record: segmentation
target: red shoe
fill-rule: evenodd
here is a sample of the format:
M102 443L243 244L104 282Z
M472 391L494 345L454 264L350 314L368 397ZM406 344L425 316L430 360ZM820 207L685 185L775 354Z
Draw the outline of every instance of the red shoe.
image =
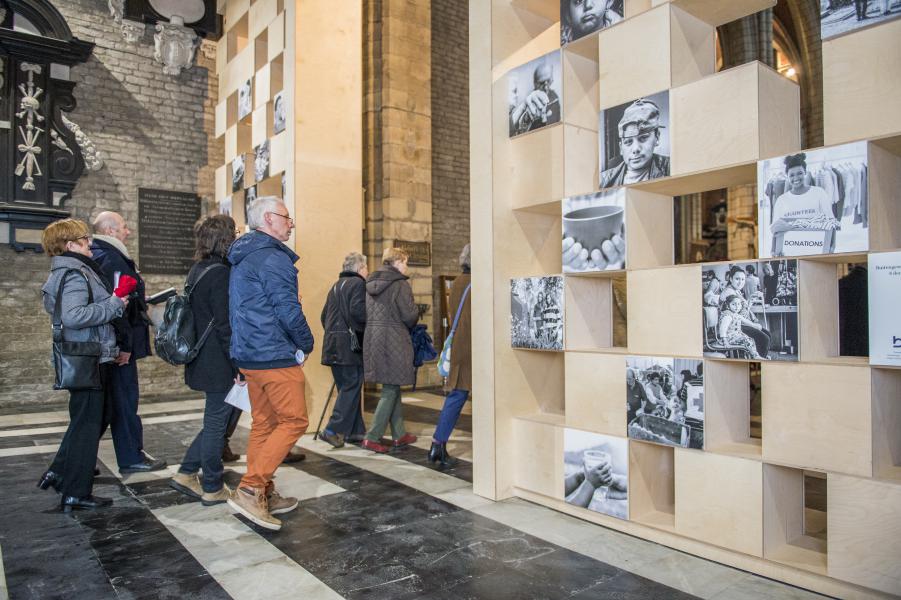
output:
M416 442L418 438L414 434L406 433L400 438L393 441L392 444L395 448L406 446L412 444Z
M390 452L388 447L377 442L374 442L367 439L364 439L361 444L362 448L370 450L374 452L384 454Z

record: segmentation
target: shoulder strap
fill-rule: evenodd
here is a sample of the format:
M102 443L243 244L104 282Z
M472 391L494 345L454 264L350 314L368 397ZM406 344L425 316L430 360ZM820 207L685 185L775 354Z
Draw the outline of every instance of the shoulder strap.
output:
M471 284L468 284L464 291L454 319L450 333L450 336L453 336L458 325L459 320L467 297L471 287Z
M206 267L205 267L198 277L190 284L186 281L185 288L185 296L190 296L193 290L208 272L217 267L225 267L226 265L219 263L215 263Z
M61 302L65 284L70 273L76 273L81 275L85 280L87 286L88 298L88 304L93 304L94 300L90 282L84 272L79 269L70 268L62 275L59 286L57 291L52 319L52 329L53 341L57 342L62 341L62 330L63 328L61 320Z
M336 301L338 305L340 314L344 322L346 327L353 328L351 323L345 306L341 296L338 293L338 283L342 284L341 286L342 290L343 288L344 281L339 281L334 284L332 288L332 292L334 293Z

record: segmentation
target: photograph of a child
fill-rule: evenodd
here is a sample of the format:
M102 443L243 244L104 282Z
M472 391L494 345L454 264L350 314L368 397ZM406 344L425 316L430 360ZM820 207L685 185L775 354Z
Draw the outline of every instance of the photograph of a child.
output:
M600 185L601 189L660 178L670 175L669 92L665 91L601 111L599 126L599 153Z
M238 87L238 121L243 119L252 112L253 97L252 92L252 79L249 79Z
M621 519L628 519L628 439L571 429L564 429L564 498L567 503Z
M784 259L709 265L705 265L702 271L703 326L704 356L716 358L728 358L746 360L764 360L797 361L799 357L797 260Z
M560 0L560 22L561 46L617 23L623 20L624 12L624 0Z
M663 357L648 357L632 356L626 358L627 433L630 438L686 448L703 449L704 439L704 394L703 361L695 359L682 359Z
M869 247L868 160L866 141L820 149L758 161L759 254L762 258L855 252L867 251Z
M554 51L513 69L507 74L508 92L509 136L510 138L560 122L562 117L562 60L560 51Z
M513 347L543 350L562 351L564 342L564 284L562 276L519 278L511 280L511 342Z
M901 0L819 0L820 6L821 37L824 41L831 38L860 28L878 24L901 16Z
M565 198L562 203L562 228L563 232L562 263L564 273L592 272L610 270L620 270L625 268L626 250L625 189L616 189L597 193Z
M255 177L255 182L259 182L269 177L270 161L270 143L268 138L254 149L255 157L255 163L254 167Z
M232 160L232 192L236 192L242 190L244 186L245 170L245 158L243 154L240 154Z

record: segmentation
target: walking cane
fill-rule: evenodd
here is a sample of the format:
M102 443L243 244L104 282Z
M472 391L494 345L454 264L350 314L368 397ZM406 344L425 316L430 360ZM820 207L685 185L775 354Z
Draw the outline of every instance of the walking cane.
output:
M333 383L331 387L321 414L317 429L314 435L314 441L318 439L320 434L322 423L330 402L332 394L335 390L336 386L336 383L333 379Z

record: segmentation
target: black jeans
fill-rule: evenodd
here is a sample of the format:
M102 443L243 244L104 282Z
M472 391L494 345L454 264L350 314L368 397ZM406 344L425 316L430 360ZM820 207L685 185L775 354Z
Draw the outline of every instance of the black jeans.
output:
M70 422L56 455L49 469L62 477L61 493L65 496L85 497L91 495L93 483L93 472L96 464L99 442L104 419L104 409L111 396L111 371L117 367L111 363L100 364L100 373L102 389L71 391L69 405Z
M222 480L224 468L222 462L222 452L225 442L225 435L232 413L233 406L224 402L227 392L207 392L203 420L203 428L198 433L185 454L179 469L180 473L192 474L196 473L202 469L202 487L205 492L218 492L222 487Z
M331 368L338 392L331 418L326 427L327 430L333 433L341 433L346 436L361 435L365 433L365 426L360 409L361 393L363 382L363 365L333 365Z
M119 468L126 467L142 462L145 457L143 453L143 432L142 421L138 415L139 393L138 371L135 359L131 358L128 364L121 366L116 366L111 370L112 410L109 423Z
M760 329L744 325L741 326L742 331L752 338L757 348L758 354L765 358L768 357L771 341L771 334L766 328Z

